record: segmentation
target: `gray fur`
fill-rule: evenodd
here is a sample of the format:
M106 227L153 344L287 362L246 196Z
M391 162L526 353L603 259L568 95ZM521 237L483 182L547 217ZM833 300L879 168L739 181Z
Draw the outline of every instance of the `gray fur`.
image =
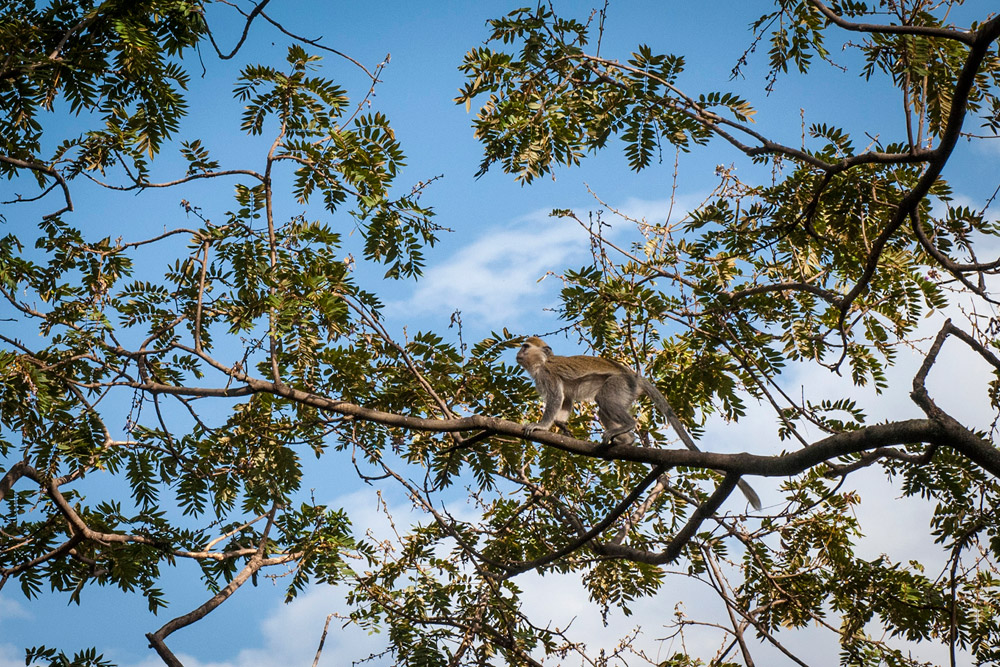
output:
M565 357L554 355L550 347L537 337L529 337L517 353L517 361L535 380L537 390L546 404L541 421L525 425L525 435L537 430L549 430L553 425L566 433L566 424L576 401L595 401L598 406L598 417L605 430L601 443L601 450L617 445L632 444L636 422L630 412L631 406L640 395L648 396L688 448L695 451L700 451L688 432L661 392L650 382L622 364L599 357L581 355ZM737 484L755 510L761 510L760 498L742 478Z

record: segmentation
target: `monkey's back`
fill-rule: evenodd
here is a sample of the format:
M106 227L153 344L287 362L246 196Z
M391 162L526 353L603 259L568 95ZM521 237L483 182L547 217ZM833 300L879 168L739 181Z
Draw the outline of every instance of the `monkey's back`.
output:
M579 401L593 401L597 394L610 378L626 378L632 386L628 388L633 391L638 377L631 369L614 361L594 356L582 355L572 356L552 356L545 365L546 370L564 382L574 385L574 398Z

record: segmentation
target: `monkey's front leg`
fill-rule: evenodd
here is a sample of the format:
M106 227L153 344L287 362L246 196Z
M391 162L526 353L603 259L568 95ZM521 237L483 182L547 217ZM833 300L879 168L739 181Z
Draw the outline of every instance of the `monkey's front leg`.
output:
M564 394L560 386L555 386L545 393L545 406L542 418L539 422L527 424L524 428L524 435L529 436L534 432L540 430L549 430L554 425L561 433L569 435L570 433L567 427L567 423L572 407L572 399Z

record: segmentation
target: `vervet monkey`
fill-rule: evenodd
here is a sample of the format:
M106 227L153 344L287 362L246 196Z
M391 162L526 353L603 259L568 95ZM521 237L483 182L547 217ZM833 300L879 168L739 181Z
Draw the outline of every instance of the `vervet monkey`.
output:
M626 445L632 442L636 422L629 412L630 407L641 394L648 396L688 448L695 451L700 451L662 393L649 381L622 364L600 357L580 355L567 357L554 355L551 348L538 337L533 336L526 339L516 356L517 361L534 379L538 391L545 403L542 420L525 426L525 434L538 430L548 430L554 425L564 431L575 401L595 401L598 406L598 417L605 430L602 439L602 448L617 444ZM755 510L761 508L758 496L744 480L740 480L739 487Z

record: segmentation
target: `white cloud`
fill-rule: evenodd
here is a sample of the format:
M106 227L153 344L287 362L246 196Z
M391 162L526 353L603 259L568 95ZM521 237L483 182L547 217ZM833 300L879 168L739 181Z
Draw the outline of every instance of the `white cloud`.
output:
M408 299L388 304L387 315L396 318L407 318L417 315L431 315L445 319L458 309L466 323L491 328L506 327L517 328L544 321L546 310L558 306L558 293L562 286L554 276L566 269L577 268L592 261L588 232L573 219L551 217L548 210L537 210L502 227L491 230L427 269ZM669 218L675 222L701 203L701 196L676 197L672 208L670 200L647 200L631 197L615 209L630 220L661 224ZM605 213L601 219L610 226L601 229L606 238L620 237L633 228L633 223L612 213ZM581 219L585 219L587 209L605 208L595 201L595 206L575 208Z
M932 579L945 564L948 555L928 532L933 504L920 498L903 498L898 479L888 480L879 465L852 473L844 487L858 491L862 502L855 510L863 535L857 542L856 556L871 560L883 554L898 562L920 561ZM959 327L966 320L956 305L924 321L909 339L920 341L919 350L900 348L896 364L886 370L890 389L880 395L871 387L855 387L849 377L838 376L814 364L791 365L783 379L783 387L796 399L803 393L814 403L824 398L852 397L868 416L867 423L924 417L909 395L910 384L945 317L951 316ZM956 337L949 337L927 379L927 389L938 406L973 429L987 429L995 415L988 402L987 383L994 377L982 360ZM777 418L768 404L749 402L746 417L734 424L716 418L709 421L702 444L712 451L745 451L767 455L798 448L798 442L777 440ZM781 632L779 641L817 667L837 665L836 637L830 632L814 628ZM912 649L915 656L944 664L948 659L947 646L932 643L912 644L893 639L889 644ZM780 501L781 478L749 478L766 507ZM760 664L784 664L786 660L775 649L764 647L755 656ZM825 435L814 428L805 433L808 442L820 440ZM959 664L969 664L967 654L959 653ZM877 637L882 631L873 625L869 630Z
M390 314L432 314L447 317L456 310L460 310L465 320L475 319L477 323L487 327L516 326L537 318L541 309L555 307L557 291L561 286L551 281L542 281L549 271L562 271L568 264L585 262L589 245L587 233L573 221L534 214L499 231L491 231L428 269L408 300L390 305Z
M672 202L668 199L648 200L632 197L627 198L622 205L616 207L617 211L630 219L651 224L664 224L668 222L677 222L702 203L703 197L695 195L678 195Z
M5 620L16 618L30 618L32 613L22 604L16 600L4 597L0 597L0 625Z
M679 640L663 640L674 629L666 627L675 620L675 610L680 609L689 619L720 618L724 611L719 598L707 589L703 583L682 575L670 574L668 581L655 596L632 601L628 605L632 613L628 616L613 607L606 618L592 601L578 574L563 574L549 573L544 576L528 573L518 578L517 583L522 590L522 610L538 625L564 630L569 639L585 645L587 654L593 656L602 650L610 654L624 637L637 628L642 628L632 647L662 662L681 648ZM719 647L719 635L715 630L704 631L691 626L685 633L684 646L694 655L712 655Z
M240 650L234 657L223 661L203 661L197 657L180 652L176 655L186 667L287 667L291 665L311 665L316 653L327 615L335 611L342 613L346 611L342 591L328 587L316 587L296 597L293 602L276 606L258 626L247 633L246 637L259 643L257 647ZM351 625L344 627L344 621L333 618L330 624L319 665L329 666L350 665L353 661L380 650L384 643L378 635L370 636L363 630ZM153 652L134 667L162 667L162 662Z
M0 646L0 667L24 667L24 649L10 644L2 643Z
M573 219L551 217L548 210L537 210L503 227L492 230L427 269L409 299L389 304L387 311L390 316L434 315L445 319L458 309L466 322L490 328L521 327L545 317L544 311L558 306L558 293L562 286L552 274L557 274L568 268L576 268L591 262L589 234ZM669 216L675 221L702 201L694 196L676 198L672 210L670 200L646 200L630 197L616 210L627 218L661 225ZM608 212L601 219L611 226L601 229L605 238L613 238L632 228L632 223ZM584 219L588 207L581 207L576 211Z
M33 614L20 602L9 597L0 597L0 636L10 639L10 632L3 629L3 623L12 619L31 619ZM0 643L0 667L24 667L24 647L6 643Z
M670 200L645 200L629 196L621 206L616 208L621 214L633 220L646 222L650 224L663 224L669 217L674 221L688 210L688 206L677 201L672 208Z
M865 536L858 543L858 557L874 558L883 553L901 562L915 557L932 569L942 564L944 555L927 532L932 508L929 502L919 498L903 498L897 479L893 484L887 480L879 465L851 474L846 485L860 492L862 501L856 512ZM879 395L872 386L856 387L847 373L839 376L815 364L796 364L789 367L782 383L788 393L796 399L803 395L814 404L824 399L851 397L866 414L868 423L925 417L909 395L912 380L924 358L923 351L900 347L895 365L886 369L889 390ZM993 416L987 397L987 385L992 375L974 352L956 338L949 337L927 379L928 392L941 408L972 428L987 429ZM797 440L780 441L777 436L778 419L770 405L748 400L747 415L734 425L715 418L707 424L703 447L715 451L748 451L755 454L770 455L800 447ZM910 338L923 341L921 348L926 350L940 328L945 316L952 315L960 326L960 314L956 308L926 320ZM781 501L780 478L749 478L766 508ZM801 431L808 442L815 442L826 436L820 430L800 423Z

